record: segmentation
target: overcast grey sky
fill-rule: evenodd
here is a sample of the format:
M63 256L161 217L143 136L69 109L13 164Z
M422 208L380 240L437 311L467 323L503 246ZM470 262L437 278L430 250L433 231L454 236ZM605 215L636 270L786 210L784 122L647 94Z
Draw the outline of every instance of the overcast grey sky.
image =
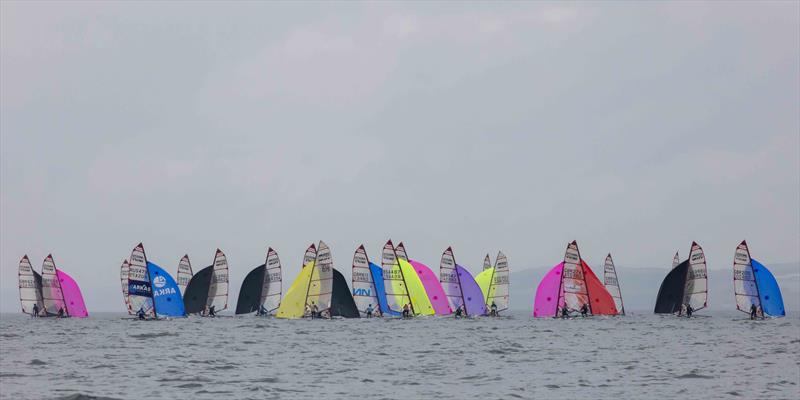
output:
M692 239L704 246L712 269L730 268L736 244L747 238L755 257L767 263L800 261L800 54L799 3L696 2L554 3L215 3L61 2L24 3L0 2L1 269L0 310L18 312L17 263L27 253L38 270L44 257L52 251L58 266L79 280L90 311L122 310L118 266L142 240L150 259L173 273L182 254L189 252L196 270L210 264L217 246L228 254L231 267L231 306L245 273L264 261L267 245L278 249L287 285L297 274L303 251L310 242L324 239L332 248L335 265L348 276L354 248L363 241L374 260L387 237L405 241L410 255L437 269L441 252L452 244L458 262L478 271L485 252L505 251L512 270L551 265L562 259L566 242L577 238L583 257L596 266L610 250L618 265L668 269L675 250L686 256Z

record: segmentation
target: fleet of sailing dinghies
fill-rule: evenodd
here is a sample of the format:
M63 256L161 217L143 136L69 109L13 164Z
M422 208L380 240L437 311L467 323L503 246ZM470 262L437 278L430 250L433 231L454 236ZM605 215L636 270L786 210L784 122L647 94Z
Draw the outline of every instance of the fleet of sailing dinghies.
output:
M755 311L755 316L761 316L782 317L786 315L780 289L775 278L766 267L751 257L746 241L742 241L736 248L733 267L734 277L734 292L737 310L750 314Z
M605 259L604 270L604 283L607 289L613 298L619 315L624 315L625 313L622 299L621 290L618 279L615 266L610 252Z
M457 262L451 246L442 253L438 276L426 265L410 257L402 241L396 245L389 239L381 249L380 266L372 262L363 243L355 250L352 261L351 287L341 272L334 267L331 250L325 242L312 243L305 251L299 273L284 294L282 266L277 251L268 246L264 263L255 267L246 275L239 292L235 313L291 319L304 318L343 318L437 316L475 317L500 313L509 309L509 265L506 255L499 251L493 263L489 254L484 258L482 270L473 278L469 270ZM140 242L120 265L120 284L126 311L140 319L166 319L196 314L202 316L215 316L228 307L229 269L226 255L217 248L212 264L194 274L187 254L180 259L175 279L158 265L147 259L144 247ZM581 256L576 240L567 244L563 260L551 268L538 284L533 305L532 317L568 317L579 313L583 315L625 315L625 310L617 271L610 252L605 259L601 281ZM35 270L26 254L19 262L18 277L21 309L23 313L36 317L87 317L88 313L80 289L74 279L57 267L51 254L44 258L40 274ZM688 258L682 261L676 251L672 265L658 291L654 311L658 314L690 314L708 306L708 285L706 257L701 246L692 241ZM752 257L747 243L743 240L735 249L733 264L734 296L737 310L749 314L751 318L782 317L786 314L780 288L776 279L765 266Z
M179 287L177 283L172 276L159 266L147 260L146 254L143 246L140 242L132 251L130 259L123 262L122 267L123 272L127 269L127 279L123 277L123 284L123 294L129 314L141 314L143 318L156 319L170 317L182 317L186 315Z
M492 266L489 254L485 256L483 270L474 278L480 287L485 299L486 306L489 311L494 304L498 312L507 310L509 305L509 271L507 258L502 252L498 252L494 266Z
M228 292L229 286L228 279L229 273L227 259L224 253L218 248L215 254L213 264L197 272L190 280L183 295L183 301L186 313L191 314L198 314L204 316L210 316L227 309Z
M236 314L244 314L255 313L258 315L273 315L277 310L280 305L282 290L282 279L281 264L277 252L270 247L267 252L265 263L253 269L246 277L242 284L237 302L236 310Z
M456 310L460 308L465 316L485 315L487 312L486 302L481 288L466 268L457 264L451 247L449 247L443 252L440 264L440 281L449 300L451 309Z
M617 315L618 312L613 298L604 285L599 280L585 261L581 258L577 243L573 240L567 247L563 261L552 268L539 284L535 297L533 317L553 317L577 312L586 306L590 315Z
M81 291L76 281L66 273L56 267L52 255L48 255L44 260L41 274L37 273L33 268L26 254L19 262L19 277L20 300L23 313L38 317L73 317L80 318L89 317Z
M708 292L706 259L702 248L694 241L691 247L689 258L675 266L667 275L662 283L657 296L654 312L660 314L685 313L688 305L695 311L707 307Z
M188 254L185 254L179 262L176 278L177 276L177 283L181 294L185 293L186 288L189 282L193 275L192 269Z

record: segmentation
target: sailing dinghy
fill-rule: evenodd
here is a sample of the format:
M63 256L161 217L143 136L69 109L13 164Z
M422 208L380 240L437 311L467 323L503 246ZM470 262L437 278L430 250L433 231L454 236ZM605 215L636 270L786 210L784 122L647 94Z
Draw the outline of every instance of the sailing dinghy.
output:
M437 275L426 265L420 262L409 259L404 245L401 241L396 247L396 252L397 256L401 262L406 261L410 264L413 270L413 274L409 272L409 275L415 275L422 284L422 291L427 295L423 297L420 293L420 297L426 298L432 308L435 315L448 315L452 313L448 299L440 282ZM418 306L420 309L429 311L425 315L432 315L426 303ZM413 296L414 290L411 291Z
M742 241L736 248L733 267L734 273L734 290L737 310L750 314L752 305L762 312L762 316L779 317L785 316L785 310L780 289L776 279L766 267L751 257L746 241Z
M82 294L76 281L66 273L56 268L52 255L48 255L43 262L42 273L42 298L44 313L47 316L58 316L82 318L89 317Z
M215 314L227 309L228 289L228 282L229 270L226 255L219 249L217 248L213 264L199 271L193 275L188 284L184 293L183 299L185 310L187 314L197 314L205 316L208 314L210 308L214 307Z
M280 305L282 289L282 278L281 265L277 252L270 247L268 249L265 263L255 268L245 277L240 290L236 308L236 314L244 314L255 313L258 315L273 315L277 310Z
M20 301L23 313L33 315L34 311L34 304L39 311L38 314L41 315L43 310L42 285L42 279L41 275L34 271L27 255L20 260L18 274Z
M164 317L182 317L186 315L179 287L171 275L159 266L147 260L146 254L142 243L139 243L133 250L128 262L127 297L129 314L137 315L140 309L147 319L158 319Z
M306 306L317 306L318 312L322 315L330 315L331 300L333 289L333 271L331 253L325 242L319 241L319 248L315 249L313 245L308 248L304 257L304 264L300 273L288 290L276 313L276 317L290 319L302 318L306 316Z
M352 274L353 296L356 307L363 318L367 316L366 311L368 307L372 307L372 316L379 317L385 313L391 315L387 305L386 294L383 282L382 268L370 262L363 244L355 250L352 267Z
M405 259L399 257L391 240L388 240L382 251L381 265L383 272L384 285L386 290L388 307L394 314L402 315L404 305L409 305L411 315L434 315L435 311L426 292L422 282L411 264Z
M694 311L707 307L708 290L706 261L703 250L697 243L693 241L689 258L675 266L667 275L662 282L657 297L654 312L658 314L671 314L675 313L682 314L686 305L691 305Z
M555 317L565 309L569 312L577 311L584 305L588 305L590 315L618 315L614 300L609 292L580 255L577 242L574 241L567 245L563 262L554 266L542 280L537 288L535 299L533 317Z
M486 301L487 312L491 310L491 306L494 302L498 313L509 308L509 271L507 258L502 252L498 252L497 258L495 260L495 265L492 267L490 256L487 254L484 260L484 264L483 271L476 276L475 280L480 287Z
M443 252L440 264L440 281L447 296L452 310L456 310L461 306L465 316L486 315L486 304L482 290L478 284L467 269L457 264L451 247L449 247Z
M621 290L618 280L618 278L611 254L609 253L605 259L604 270L604 283L606 288L613 298L619 315L625 315L624 307L622 299Z

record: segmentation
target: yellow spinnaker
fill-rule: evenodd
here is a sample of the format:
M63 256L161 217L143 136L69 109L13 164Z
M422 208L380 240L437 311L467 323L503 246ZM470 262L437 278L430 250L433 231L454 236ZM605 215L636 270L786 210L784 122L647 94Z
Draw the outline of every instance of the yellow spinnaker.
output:
M414 311L416 315L435 315L435 311L420 279L412 265L405 260L401 259L398 259L399 263L413 307Z
M302 318L305 314L305 308L307 297L311 297L312 293L310 293L309 288L312 273L317 270L314 266L315 263L312 261L304 266L300 273L288 290L278 309L276 316L278 318Z
M495 269L494 267L483 270L475 278L476 284L477 282L485 299L487 303L487 308L491 304L489 303L494 296L496 290L496 286L492 284L493 276Z

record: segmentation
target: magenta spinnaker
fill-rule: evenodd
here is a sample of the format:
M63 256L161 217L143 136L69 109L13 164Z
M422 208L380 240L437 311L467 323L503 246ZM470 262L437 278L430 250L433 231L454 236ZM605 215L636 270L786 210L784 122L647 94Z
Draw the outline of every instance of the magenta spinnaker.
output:
M447 297L442 286L437 277L430 268L423 264L414 260L409 259L409 261L418 275L433 307L436 315L448 315L452 313Z
M57 277L60 282L67 313L71 317L83 318L88 317L88 312L86 308L82 294L76 281L67 274L60 270L57 270Z
M561 285L561 275L565 264L562 262L552 268L545 276L538 285L536 293L533 313L533 317L555 317L558 309L560 283Z

